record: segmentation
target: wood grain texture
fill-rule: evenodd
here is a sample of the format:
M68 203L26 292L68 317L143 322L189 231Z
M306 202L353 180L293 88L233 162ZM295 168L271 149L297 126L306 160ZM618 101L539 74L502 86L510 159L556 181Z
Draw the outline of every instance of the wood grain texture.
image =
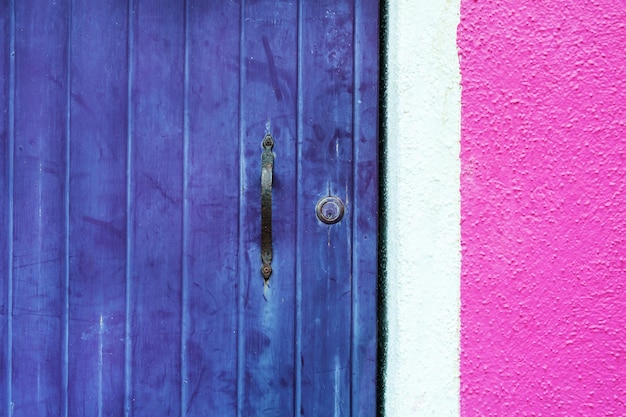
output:
M352 260L351 247L353 210L351 199L353 183L351 164L353 153L353 64L353 43L354 14L353 5L348 2L321 1L317 2L301 2L301 111L302 135L299 139L299 185L298 196L302 208L299 212L299 238L300 252L297 261L301 263L301 328L302 398L302 410L305 416L350 415L350 395L351 353L349 336L351 327L351 272ZM313 212L319 197L336 195L347 205L343 221L330 226L319 222Z
M239 138L238 114L239 75L237 70L239 57L239 5L231 2L206 2L197 0L187 3L187 126L188 150L186 156L185 236L186 254L184 259L185 271L186 316L183 322L184 374L182 415L198 416L219 413L234 415L237 396L237 320L238 266L239 160L238 150Z
M12 386L11 407L13 416L25 416L59 414L64 407L63 370L63 328L65 267L65 194L67 98L67 73L68 5L65 1L33 8L22 2L15 2L15 48L21 52L15 55L14 172L13 274L12 345Z
M241 416L257 414L279 415L287 410L293 410L294 392L294 314L294 283L295 260L293 255L295 243L295 190L296 186L295 143L296 121L295 117L297 34L295 30L297 19L297 4L288 2L276 3L249 2L244 9L243 21L242 68L241 158L243 162L241 210L242 218L242 256L244 275L242 329L245 335L243 355L240 359L243 370L243 399ZM266 287L260 271L261 264L260 247L261 192L260 188L262 141L266 131L274 137L273 211L273 272Z
M13 125L14 103L13 99L14 85L14 69L10 51L13 46L14 33L13 6L7 1L1 1L0 6L0 80L0 101L3 105L5 110L0 117L0 193L1 197L0 206L0 278L0 335L0 387L0 416L5 417L9 415L12 392L10 381L12 377L12 370L10 365L12 361L12 302L13 270L12 266L13 250L13 178L14 132Z
M126 49L127 29L127 6L122 3L97 3L76 0L72 2L70 50L71 77L70 148L70 248L69 343L69 413L73 415L123 415L124 397L124 369L126 237L126 153L126 85L128 81Z
M171 1L140 1L135 2L134 63L133 88L131 101L133 122L132 139L131 195L134 214L132 247L131 291L132 369L132 414L155 416L177 414L180 410L181 356L180 352L181 310L183 188L184 52L184 9Z
M354 95L353 99L354 127L353 139L354 144L352 170L354 190L352 199L353 203L352 268L352 333L351 416L361 416L372 415L376 407L377 398L371 390L376 381L377 361L377 339L378 223L378 151L379 81L378 77L379 59L379 44L378 5L374 2L361 2L355 6L354 47Z

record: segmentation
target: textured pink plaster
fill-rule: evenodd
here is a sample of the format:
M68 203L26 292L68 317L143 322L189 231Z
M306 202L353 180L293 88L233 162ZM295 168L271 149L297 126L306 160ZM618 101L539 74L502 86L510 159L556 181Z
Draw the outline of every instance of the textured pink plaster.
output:
M462 0L462 17L458 36L462 77L462 255L461 416L626 416L626 3L622 0L491 1L483 0Z

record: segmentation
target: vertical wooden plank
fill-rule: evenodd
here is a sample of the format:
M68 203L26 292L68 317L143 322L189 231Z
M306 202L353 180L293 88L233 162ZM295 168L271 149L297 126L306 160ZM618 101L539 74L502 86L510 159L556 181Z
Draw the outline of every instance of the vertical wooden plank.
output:
M62 304L61 353L61 383L62 393L61 416L69 417L69 329L70 325L69 321L70 277L70 198L71 144L72 140L71 135L71 72L72 46L71 42L72 24L72 0L68 4L65 19L67 23L66 37L65 72L65 104L64 108L65 118L65 145L64 150L65 164L63 176L64 186L63 205L64 245L62 292L61 300Z
M354 193L353 198L353 230L352 245L354 256L352 271L353 312L352 323L352 333L351 416L372 416L376 410L377 328L377 275L378 185L378 108L379 6L378 1L369 1L361 2L354 0L355 5L354 52L354 130L353 141L354 145L353 168Z
M16 2L15 63L16 67L15 122L14 254L12 400L12 416L59 415L64 407L62 354L63 332L66 234L65 223L66 138L68 2L33 4L29 2Z
M187 122L188 150L186 154L185 241L187 248L185 263L187 312L183 322L183 360L186 364L183 376L183 404L182 415L195 416L217 415L234 416L236 411L237 377L237 352L238 234L239 200L238 110L239 76L239 24L240 6L235 2L211 2L192 0L187 4L187 54L188 74L187 97Z
M134 124L133 97L134 87L136 52L136 31L137 21L135 0L127 0L127 29L128 33L126 46L127 70L126 103L127 110L126 119L126 240L125 296L124 353L124 417L132 417L133 405L133 376L132 372L133 346L132 318L134 309L132 303L133 298L132 281L134 264L132 260L135 239L134 234L135 225L133 190L134 190L133 177L134 168L133 161L133 152L134 144L133 140Z
M296 97L297 5L293 2L245 2L241 44L243 51L241 97L241 148L240 155L242 159L240 261L243 286L241 293L243 313L241 327L244 337L240 360L243 383L240 416L261 415L284 415L294 409L294 304L295 239L296 131ZM273 272L266 287L260 271L260 209L261 143L266 131L274 136L273 231Z
M352 173L353 103L353 5L348 1L325 0L317 2L302 1L301 18L301 70L301 120L299 188L298 195L300 202L298 236L302 304L301 308L302 414L308 416L341 416L350 414L351 349L350 345L352 293L351 288L352 247L351 249L353 204L351 200L353 183ZM345 216L341 222L330 226L322 223L315 217L315 205L320 197L334 195L342 199L346 206Z
M4 110L0 116L0 195L2 195L0 206L0 235L2 239L0 243L0 336L1 340L0 349L0 384L2 388L0 392L0 417L6 417L10 414L11 391L11 349L12 341L10 331L10 319L12 306L10 299L13 272L11 267L13 231L13 216L12 212L13 194L12 176L13 166L14 141L12 124L13 112L13 68L11 54L14 28L13 15L13 8L8 1L0 1L0 81L0 101Z
M303 265L300 261L302 249L300 243L302 224L301 216L296 215L296 239L294 253L296 260L295 280L294 347L295 377L294 382L295 388L293 417L301 416L303 412L302 399L302 368L303 364L302 345L302 305L303 301L302 292L302 269ZM304 29L303 16L303 6L302 1L298 0L297 25L297 87L296 110L296 127L297 131L296 150L296 213L300 213L304 204L300 198L301 181L300 181L302 150L302 140L304 136L303 93L302 95L304 81L303 76L304 63L303 56L303 33Z
M126 46L127 38L127 5L121 2L93 2L85 0L74 0L72 5L71 66L71 113L70 132L71 142L70 245L70 277L69 385L69 414L75 416L123 416L124 396L124 353L126 237L126 128L127 104L126 100L127 74Z
M181 315L183 157L184 6L182 2L137 0L135 4L136 19L135 24L134 73L132 96L132 158L131 177L133 222L132 226L131 311L132 345L132 415L145 416L166 416L180 413L181 381L180 327Z

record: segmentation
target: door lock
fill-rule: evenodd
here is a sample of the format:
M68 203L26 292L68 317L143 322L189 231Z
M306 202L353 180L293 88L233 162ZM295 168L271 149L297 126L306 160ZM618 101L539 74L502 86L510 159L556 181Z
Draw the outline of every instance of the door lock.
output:
M339 197L335 196L326 196L319 200L316 206L316 214L319 220L324 223L330 225L335 224L342 220L344 213L344 205L342 201Z

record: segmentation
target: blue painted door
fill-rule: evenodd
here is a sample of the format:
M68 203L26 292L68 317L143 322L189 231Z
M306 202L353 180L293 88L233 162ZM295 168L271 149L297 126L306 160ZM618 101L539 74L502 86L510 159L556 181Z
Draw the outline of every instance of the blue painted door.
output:
M71 416L375 416L376 370L378 11L377 1L91 0L26 1L4 0L0 2L0 194L0 417ZM261 142L268 132L274 139L272 224L273 272L266 283L261 274ZM328 226L316 217L316 203L325 196L336 196L346 205L344 218Z

